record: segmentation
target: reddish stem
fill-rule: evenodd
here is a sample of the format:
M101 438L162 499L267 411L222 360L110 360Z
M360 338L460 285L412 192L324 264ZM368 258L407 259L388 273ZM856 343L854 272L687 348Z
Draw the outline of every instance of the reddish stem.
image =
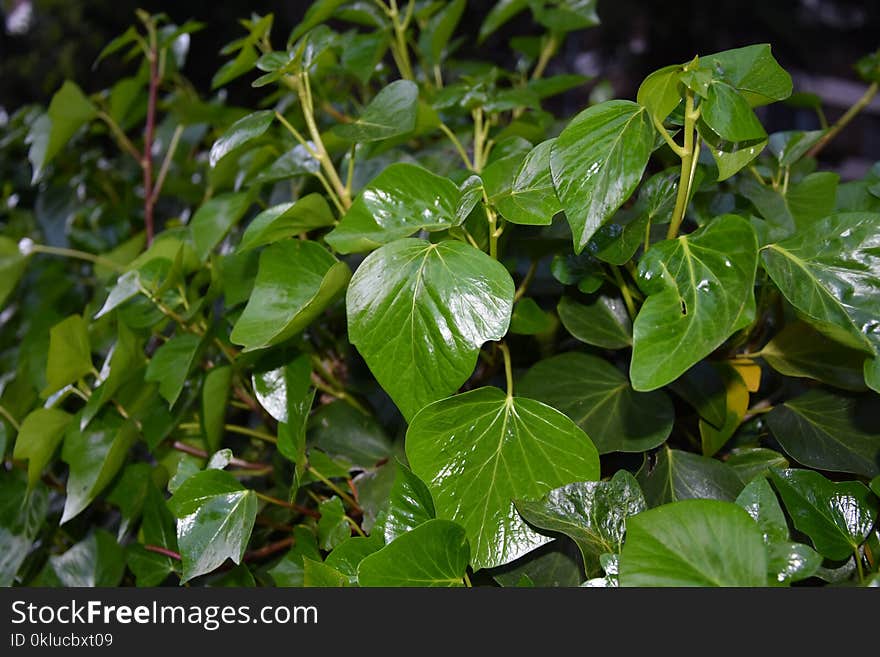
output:
M284 550L293 545L295 540L292 536L269 544L261 548L246 552L243 558L245 562L256 561L271 556L276 553Z
M160 546L145 544L143 546L145 550L155 553L180 561L182 560L181 555L178 553L169 549Z
M155 44L151 44L149 59L150 74L147 111L144 136L144 146L142 163L144 191L144 217L146 236L146 242L148 246L152 243L154 232L154 215L153 211L155 200L153 196L153 173L152 150L154 138L156 117L156 108L159 82L158 61L158 53Z
M205 451L187 444L180 441L174 441L171 446L175 450L201 458L209 458L209 454ZM232 458L229 463L238 468L248 470L271 470L272 465L251 462L236 458Z

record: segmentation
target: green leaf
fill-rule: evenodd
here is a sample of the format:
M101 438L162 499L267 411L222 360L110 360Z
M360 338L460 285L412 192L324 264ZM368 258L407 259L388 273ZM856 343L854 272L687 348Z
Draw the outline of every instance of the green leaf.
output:
M362 143L384 140L411 132L415 128L418 109L418 87L414 82L407 80L397 80L384 88L374 97L356 120L351 123L335 125L333 129L334 134L345 141Z
M227 84L233 80L251 71L256 63L259 57L257 50L251 44L245 44L239 51L235 58L224 63L211 79L211 89L215 90Z
M192 475L178 488L167 504L177 518L177 537L182 559L182 583L218 568L228 557L237 564L241 563L255 520L257 511L257 499L254 492L245 488L230 474L220 470L206 470Z
M341 543L326 557L325 564L331 567L347 576L349 585L358 586L357 571L359 565L364 558L376 552L386 545L381 536L373 534L367 537L359 536L352 536Z
M732 333L748 324L754 314L754 284L757 261L757 240L753 229L747 221L735 215L722 215L693 233L655 244L640 260L638 284L647 297L634 322L634 346L630 374L635 390L653 390L671 382L722 344Z
M465 0L453 0L431 17L425 26L421 31L419 41L419 48L425 58L427 66L440 66L442 56L449 43L465 9L467 4Z
M143 544L130 544L127 559L130 568L136 577L137 586L156 586L164 582L168 576L179 571L180 562L168 556L144 549L143 545L153 545L177 552L178 548L174 517L169 510L164 496L154 484L148 484L143 506L143 517L141 525L141 536Z
M292 43L297 40L313 28L323 23L332 17L340 6L346 4L350 0L317 0L310 4L302 21L293 29L287 42Z
M373 33L358 33L346 38L345 46L341 54L341 63L343 68L354 75L365 86L369 81L387 52L390 42L390 36L388 32L378 31Z
M743 483L735 471L728 465L718 460L664 447L656 455L656 462L652 465L645 464L636 476L651 507L682 500L703 498L733 501L743 488Z
M102 529L97 529L81 541L77 543L62 554L49 557L48 566L58 581L60 586L69 587L115 587L119 585L125 570L124 551L118 544L114 536Z
M678 88L681 79L682 65L671 65L662 68L652 73L644 79L637 92L637 102L646 108L657 122L661 123L677 108L681 101L681 95Z
M190 333L182 333L173 337L157 349L149 363L145 375L145 382L158 382L160 395L169 403L169 407L174 405L181 393L187 378L197 359L199 353L202 340L200 336Z
M710 500L687 500L662 506L639 514L627 520L627 534L619 565L619 581L621 586L679 586L759 587L767 584L767 557L760 529L745 510L733 503Z
M471 555L465 530L455 522L439 519L428 521L400 536L380 550L364 558L358 568L358 582L362 587L441 587L464 586L463 579Z
M528 527L515 510L512 499L538 499L553 489L569 483L599 479L598 453L587 435L562 413L534 400L508 397L498 388L485 387L428 405L411 421L406 438L406 453L414 473L427 484L433 496L438 517L455 521L464 527L472 547L472 564L475 569L503 565L548 541Z
M718 168L718 182L726 180L742 169L759 156L768 142L767 138L753 140L742 142L728 142L714 132L704 121L700 120L697 125L699 133L707 146Z
M426 522L435 518L435 508L430 492L425 484L407 467L395 459L393 466L395 470L395 477L388 498L387 504L381 511L374 526L373 533L382 536L386 544Z
M9 587L13 585L19 569L30 552L31 548L43 525L49 508L49 489L42 485L30 486L23 472L13 469L0 473L0 586Z
M509 326L514 288L510 275L503 266L482 252L464 243L447 241L435 244L416 239L403 239L384 246L370 254L361 264L348 286L347 303L349 339L358 349L375 377L408 419L426 405L453 393L472 374L482 343L503 338Z
M601 454L615 451L642 452L663 443L670 434L674 419L674 409L666 394L661 391L643 393L634 391L625 375L604 359L592 355L571 352L556 355L535 364L520 382L518 390L522 395L541 401L564 413L589 435Z
M553 32L562 34L599 25L599 20L596 10L596 0L556 0L548 3L532 2L530 6L536 21Z
M828 471L849 472L871 477L880 473L880 398L872 394L866 396L842 395L819 389L813 389L802 395L775 407L767 416L767 422L774 436L793 459L806 466Z
M222 443L227 405L232 381L233 371L230 366L213 367L207 374L203 385L201 401L201 420L207 446L210 452L214 452L220 449Z
M312 531L302 525L298 525L293 528L294 544L292 549L286 553L284 557L268 571L277 587L302 587L304 583L304 572L303 557L309 558L314 561L320 561L321 557L315 536Z
M232 124L213 145L210 151L209 162L210 166L214 167L220 159L233 150L263 135L269 128L274 118L274 112L270 110L264 110L249 114Z
M819 172L810 174L799 181L790 185L786 191L765 186L750 178L743 179L740 189L741 193L753 203L760 214L771 226L768 235L771 239L761 242L772 241L786 238L793 234L797 228L807 229L815 222L826 217L833 212L839 179L839 175L829 172Z
M98 313L93 318L98 319L139 294L142 286L140 274L137 270L133 270L124 273L119 276Z
M525 335L535 335L551 331L557 323L551 313L545 312L531 297L525 297L515 303L512 314L509 331L511 333Z
M880 313L880 256L876 248L880 215L868 213L844 213L830 216L807 227L788 239L769 245L762 250L764 268L785 297L814 328L849 347L876 354L880 351L880 324L876 321ZM880 382L871 378L869 364L865 363L866 383L875 390L880 389Z
M756 44L740 48L725 51L701 57L701 65L712 67L714 75L725 80L739 91L752 107L764 105L787 98L792 92L792 81L790 76L773 57L770 44Z
M242 236L238 251L242 252L289 238L314 229L332 225L336 221L324 196L313 192L292 203L283 203L269 208L260 213L249 223Z
M219 195L207 201L196 211L189 224L196 253L202 262L206 260L211 251L220 243L230 228L238 222L251 204L250 194L246 192L239 192Z
M702 452L704 456L713 456L733 435L739 427L748 409L750 400L749 389L737 369L726 364L720 364L718 370L724 383L725 391L724 395L725 403L725 420L719 427L700 419L699 424Z
M632 345L632 325L623 302L617 298L600 295L591 304L581 304L568 297L561 298L557 307L559 318L563 325L572 336L584 343L608 349L622 349Z
M254 183L272 183L308 174L315 174L320 171L321 164L304 145L300 144L280 156L254 178Z
M243 345L247 351L268 347L284 341L298 334L310 324L341 294L349 280L351 273L347 265L339 261L318 243L310 241L289 240L270 245L261 253L255 286L247 305L233 328L230 339L234 343Z
M787 468L789 464L788 460L780 453L771 449L756 447L733 448L724 462L734 470L743 482L750 482L757 477L766 476L771 468Z
M727 411L726 391L723 375L723 365L712 361L700 361L681 376L670 384L670 389L682 398L695 409L702 418L717 428L721 428L726 421Z
M588 572L598 571L598 557L605 553L619 553L623 544L627 517L643 512L647 506L640 488L634 477L624 470L619 470L610 481L592 482L577 482L554 490L537 502L515 500L516 508L526 521L542 530L562 533L573 539L579 547Z
M856 481L833 483L817 472L795 469L775 470L771 470L771 479L778 490L796 528L811 539L817 551L827 558L834 560L847 559L867 537L877 517L880 504L863 483Z
M62 410L53 408L39 408L32 411L26 416L21 424L15 443L13 454L13 459L28 459L28 477L29 485L32 489L39 481L44 469L50 462L68 427L71 423L72 416Z
M61 87L52 97L45 119L34 123L28 136L28 142L32 145L27 156L33 168L32 185L41 178L45 168L81 127L97 116L97 109L74 82L66 80Z
M21 252L17 243L5 236L0 236L0 309L4 309L7 300L17 285L27 266L27 257Z
M326 242L342 254L371 250L380 246L411 235L420 230L439 231L460 224L466 216L459 216L458 209L461 194L457 186L449 179L432 173L422 167L406 163L394 163L387 167L362 190L340 222L326 237Z
M149 486L155 487L152 482L152 474L155 470L150 463L131 463L124 468L120 476L110 488L106 497L107 502L118 507L122 518L120 522L117 537L121 541L140 517Z
M343 573L332 567L320 561L316 561L304 556L303 559L303 587L343 587L348 585L349 581L348 577Z
M712 130L716 134L723 139L730 142L741 142L766 139L767 135L763 127L746 101L734 88L729 85L716 81L709 85L707 95L701 106L701 118Z
M278 422L282 423L295 422L298 415L299 407L302 401L308 394L311 387L311 379L312 369L309 357L305 355L301 355L285 365L269 370L255 370L252 376L252 384L257 400L265 411Z
M503 587L578 587L585 578L579 549L575 543L567 538L562 537L530 552L516 561L491 571L493 579Z
M82 512L109 483L115 476L125 461L131 448L138 438L138 428L133 420L124 421L116 415L109 415L106 419L95 421L82 431L75 428L67 433L62 450L62 458L70 467L67 483L67 495L61 520L62 524L72 519Z
M479 42L483 41L510 20L523 11L529 6L529 0L499 0L484 18L479 31Z
M550 163L557 194L572 229L575 251L580 252L594 234L632 194L641 179L653 147L655 135L653 126L645 108L631 101L613 100L590 108L577 115L560 134L552 148Z
M52 327L50 331L48 357L46 369L47 384L40 396L46 398L69 384L77 382L81 378L93 371L93 367L87 322L81 315L72 315Z
M563 209L557 198L550 169L551 151L556 140L552 139L538 144L523 158L515 155L497 160L485 168L481 175L490 204L494 206L505 219L513 223L527 225L550 225L554 216Z
M794 130L790 131L777 132L770 135L768 148L776 157L779 165L784 167L793 165L806 155L811 148L823 137L826 131L822 130L807 131Z
M319 547L324 550L331 550L351 535L351 527L347 521L344 507L340 498L334 497L320 503L320 516L317 529Z
M327 404L321 405L310 418L308 425L310 444L321 449L325 452L349 462L356 468L372 469L380 462L390 457L393 450L391 441L383 428L372 415L366 414L342 400L338 400Z

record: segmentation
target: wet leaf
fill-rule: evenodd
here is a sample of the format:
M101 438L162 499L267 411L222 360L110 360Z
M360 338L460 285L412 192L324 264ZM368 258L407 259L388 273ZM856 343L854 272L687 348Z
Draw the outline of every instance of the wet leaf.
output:
M248 192L238 192L219 195L205 202L194 214L189 224L194 248L199 258L204 262L210 253L223 239L232 226L240 220L247 210L251 203L251 198Z
M49 507L49 489L42 485L30 486L23 472L16 470L0 472L0 586L9 587L14 583L19 569L30 552L32 546L45 520Z
M77 382L81 378L92 372L93 367L88 329L88 324L81 315L72 315L52 327L50 334L48 358L46 369L47 384L41 395L46 398L69 384Z
M183 333L177 335L157 349L149 363L145 376L145 381L158 383L160 394L172 407L180 396L187 378L197 359L202 341L200 336L190 333Z
M550 168L551 153L555 140L547 140L537 145L523 159L516 155L497 160L485 168L481 175L489 202L507 220L513 223L528 225L549 225L554 217L562 208L556 194Z
M274 113L271 109L250 113L230 126L224 133L213 145L210 151L209 162L210 166L214 167L220 159L233 150L263 135L269 128L274 118Z
M332 130L337 136L347 141L360 143L384 140L411 132L416 125L418 94L417 84L408 80L396 80L380 91L367 106L356 120L351 123L336 125Z
M656 461L651 467L645 466L639 471L637 478L648 502L652 507L671 502L689 499L701 498L733 501L743 488L743 483L735 471L728 465L718 460L664 447L656 454Z
M568 297L560 299L557 309L560 321L572 336L584 343L608 349L622 349L632 345L632 325L624 304L620 299L601 295L589 304L581 304Z

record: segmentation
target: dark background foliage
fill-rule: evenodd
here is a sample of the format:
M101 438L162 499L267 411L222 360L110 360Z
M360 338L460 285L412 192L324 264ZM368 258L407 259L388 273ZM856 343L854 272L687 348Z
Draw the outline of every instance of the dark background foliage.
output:
M600 0L598 10L603 23L600 29L577 32L567 40L565 50L552 62L550 72L578 72L610 81L614 97L633 98L639 82L650 72L669 62L685 61L698 55L758 42L772 42L776 57L795 79L795 90L820 94L831 122L862 93L851 66L861 56L877 48L880 31L880 5L858 0L679 0L664 3L639 0ZM82 82L87 92L106 87L121 75L124 62L105 62L94 71L91 64L104 44L131 24L136 7L169 14L175 22L193 18L211 26L193 37L186 75L201 89L207 90L217 67L217 53L222 45L241 35L235 19L251 12L275 14L276 35L287 34L308 8L309 1L229 0L207 3L195 0L81 0L2 0L4 25L0 43L0 106L9 111L29 102L45 102L66 77ZM870 164L880 158L880 101L876 101L826 150L825 159L847 179L861 175ZM474 37L465 40L458 56L494 57L501 63L510 54L506 44L512 36L533 33L538 29L525 12L481 46L476 46L476 30L492 1L470 1L459 30ZM814 112L780 104L761 117L768 129L812 129L819 126ZM232 104L248 105L260 96L245 77L229 87ZM19 5L31 5L31 16L26 30L13 34L8 19ZM586 98L572 93L560 99L560 114L572 114L586 104Z

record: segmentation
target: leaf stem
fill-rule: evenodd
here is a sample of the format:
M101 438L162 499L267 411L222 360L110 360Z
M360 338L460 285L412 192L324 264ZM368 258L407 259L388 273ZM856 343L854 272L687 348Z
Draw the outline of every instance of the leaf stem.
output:
M658 118L652 113L651 114L652 121L656 129L670 148L679 158L683 158L686 154L685 149L681 146L677 144Z
M824 148L833 139L869 104L878 92L878 82L873 82L868 87L864 93L847 111L843 116L841 116L812 148L807 154L811 157L816 157Z
M390 9L387 13L392 22L395 40L392 44L392 54L402 77L407 80L414 81L415 79L407 46L405 32L411 19L414 8L414 0L410 0L403 20L400 20L400 14L398 9L396 0L390 0Z
M231 424L225 424L223 429L229 432L254 438L277 445L277 438L269 434L243 426ZM201 431L201 426L197 423L181 423L177 427L184 431Z
M513 399L513 381L511 355L509 349L504 342L498 342L498 349L503 353L505 374L507 390L507 399Z
M543 44L537 63L531 75L531 80L536 80L542 77L549 62L556 53L561 43L559 36L554 32L550 32L549 36Z
M143 548L147 551L162 555L168 557L177 561L182 561L182 558L180 554L174 551L164 547L150 544L143 544Z
M199 458L206 459L210 457L206 451L179 441L174 441L170 446L176 450ZM260 471L271 470L272 466L265 464L251 462L236 458L232 458L229 463L232 465L242 469L254 471Z
M514 304L521 299L525 294L536 272L538 262L533 260L530 264L528 270L519 286L516 290L513 299Z
M149 44L147 55L149 70L148 103L144 131L144 142L141 162L143 171L144 199L144 217L147 247L152 243L154 232L154 215L153 174L152 151L156 121L156 111L158 91L160 76L158 65L158 43L156 27L152 19L144 21L148 32Z
M114 119L107 113L103 111L99 111L97 117L107 125L111 131L119 146L133 158L140 166L142 161L141 153L137 149Z
M474 166L463 145L453 132L445 123L441 122L439 125L440 130L448 137L454 146L465 165L469 170L474 171Z
M15 419L12 415L4 406L0 405L0 413L10 424L14 428L17 433L20 431L20 425Z
M30 248L30 253L40 253L48 255L54 255L82 260L110 269L117 273L124 273L124 268L104 257L79 250L59 247L54 247L38 244L33 244Z
M622 275L618 266L612 265L610 268L616 283L621 291L630 319L634 319L636 315L636 310L634 301L629 287Z
M152 202L155 203L158 199L166 178L181 136L185 126L181 124L176 127L162 163L161 167L152 192Z
M463 576L463 580L465 587L470 588L472 587L472 583L466 571Z
M353 498L337 486L328 478L312 466L310 464L307 471L317 478L354 509L360 511L360 506Z
M864 582L864 571L861 559L861 554L857 545L853 550L854 558L856 563L859 580L862 585Z
M366 535L362 529L353 518L345 514L345 518L355 532L360 536L366 538Z
M681 156L681 170L678 191L675 206L666 239L673 239L678 236L679 229L684 217L690 195L690 190L693 180L698 145L695 139L695 126L696 120L699 116L699 109L694 110L694 93L688 89L686 96L683 154Z

